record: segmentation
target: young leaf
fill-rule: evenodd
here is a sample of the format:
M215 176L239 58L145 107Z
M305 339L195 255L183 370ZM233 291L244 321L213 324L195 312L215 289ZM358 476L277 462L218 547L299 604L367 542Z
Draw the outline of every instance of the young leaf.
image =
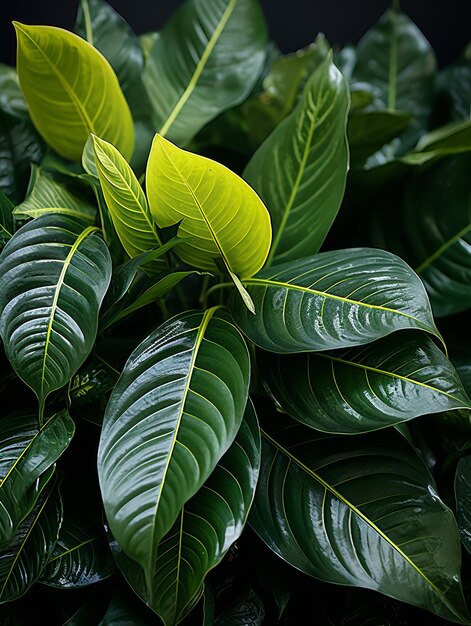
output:
M144 193L132 169L117 149L109 143L93 135L93 146L98 173L103 194L116 231L126 253L132 258L143 253L162 245ZM159 258L147 267L153 271L163 271L167 265L165 258Z
M266 46L266 28L261 8L256 0L187 0L162 30L148 55L143 76L154 110L154 124L160 134L181 145L186 145L202 127L226 109L243 101L250 93L263 68Z
M62 504L56 483L53 487L44 490L34 509L20 526L13 540L7 547L0 551L0 604L14 600L26 593L29 589L39 578L56 545L62 520Z
M403 437L393 431L350 437L320 435L300 424L288 423L284 418L281 428L272 424L271 433L262 432L262 467L256 497L250 518L251 525L270 548L290 564L305 573L327 582L368 588L428 610L448 620L464 624L470 623L459 578L461 556L458 532L453 514L439 498L432 478L421 460Z
M96 336L99 308L110 281L111 273L111 261L107 247L95 233L98 229L90 227L84 229L81 223L69 217L52 214L40 217L22 227L7 244L0 256L0 332L8 359L19 376L33 389L39 400L41 421L46 397L52 391L65 385L91 351Z
M184 151L157 134L154 139L148 162L146 180L149 204L157 225L162 228L179 224L178 236L192 238L175 249L182 261L201 269L216 270L215 260L221 258L228 271L243 277L251 276L261 268L268 254L271 241L270 217L261 200L248 184L221 164L201 156Z
M42 427L38 429L37 416L35 415L13 413L0 420L0 448L2 452L0 463L0 548L10 542L20 523L30 512L51 476L45 476L45 480L41 481L41 476L49 470L69 445L75 430L74 424L67 411L61 411L46 421Z
M241 427L234 441L202 488L185 504L172 528L160 543L154 568L152 594L147 591L142 569L119 550L119 546L113 546L118 565L137 594L159 615L166 626L173 626L181 622L194 607L203 593L204 580L208 572L218 564L242 532L255 492L260 464L260 436L258 424L253 407L249 401Z
M106 59L88 43L76 35L62 29L48 26L28 26L14 22L18 40L17 68L21 87L29 108L32 119L39 132L53 149L66 158L79 161L89 134L93 133L113 143L128 159L132 155L134 144L134 131L131 115L115 74Z
M456 513L459 530L461 535L462 543L470 554L471 552L471 462L471 456L466 456L460 459L456 472L455 479Z
M346 137L346 126L349 103L348 84L332 62L330 53L306 84L302 100L288 118L274 131L253 156L244 172L244 177L257 191L269 209L273 225L274 236L268 262L283 262L316 253L322 244L338 211L344 192L348 167L348 149Z
M230 296L229 304L235 321L252 342L266 350L282 353L326 350L365 344L401 329L412 328L424 330L440 338L434 322L426 292L420 280L401 259L384 251L365 248L355 248L323 253L263 270L254 277L242 281L254 303L256 315L250 314L235 293Z
M471 410L471 403L453 366L431 339L421 332L413 336L400 339L394 334L365 347L327 353L315 353L287 356L261 355L257 362L271 394L288 414L311 427L324 432L346 433L359 433L382 428L423 415L463 408Z
M138 346L129 359L120 378L111 395L105 414L98 455L98 469L103 500L110 529L123 551L144 569L147 590L152 591L154 565L160 540L171 528L184 504L202 486L232 442L240 426L247 401L250 369L248 352L244 340L228 316L216 307L203 312L185 312L165 323Z

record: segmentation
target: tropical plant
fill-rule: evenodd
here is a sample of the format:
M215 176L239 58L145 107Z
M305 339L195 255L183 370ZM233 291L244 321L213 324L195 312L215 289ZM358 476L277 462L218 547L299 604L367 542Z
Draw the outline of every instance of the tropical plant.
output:
M394 5L355 47L333 50L321 34L308 48L283 56L270 41L258 0L186 0L162 30L138 37L105 0L81 0L74 33L50 26L15 25L18 42L18 69L0 66L0 333L2 344L0 448L0 622L9 625L31 624L38 614L50 625L174 625L415 624L428 610L427 624L470 623L465 597L471 588L471 444L471 353L466 312L471 306L470 51L455 65L438 73L433 51L414 23Z

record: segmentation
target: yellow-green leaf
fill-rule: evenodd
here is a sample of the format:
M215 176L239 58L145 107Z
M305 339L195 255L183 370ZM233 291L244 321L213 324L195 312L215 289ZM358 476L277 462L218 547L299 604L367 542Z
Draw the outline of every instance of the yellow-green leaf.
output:
M151 211L158 226L162 228L179 223L178 236L193 238L188 242L183 243L176 251L182 260L200 269L214 270L217 266L215 260L221 257L229 272L244 277L250 277L262 267L267 257L271 242L271 226L268 211L258 196L248 184L224 166L207 158L182 150L157 134L154 139L149 158L146 177L148 199Z
M111 216L115 230L126 252L131 258L148 251L161 245L156 226L148 206L147 200L140 184L128 163L116 148L109 143L93 135L93 147L97 169L103 194ZM165 260L160 258L152 263L152 269L163 270L166 266Z
M98 135L113 143L128 159L132 155L134 144L134 130L131 114L114 72L107 60L90 44L74 34L59 28L47 26L29 26L14 22L18 40L17 67L20 85L28 105L32 120L40 134L60 155L79 162L85 144L90 133Z

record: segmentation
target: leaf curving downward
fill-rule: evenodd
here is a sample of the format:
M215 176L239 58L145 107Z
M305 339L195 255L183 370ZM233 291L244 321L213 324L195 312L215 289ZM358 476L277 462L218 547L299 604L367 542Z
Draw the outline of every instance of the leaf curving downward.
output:
M98 455L98 467L102 497L111 531L123 551L143 568L149 594L152 588L153 570L159 542L172 526L185 502L202 486L234 439L241 423L247 400L250 369L248 352L243 338L226 313L216 307L203 312L189 311L173 318L160 327L138 346L129 359L119 380L112 393L106 410Z
M46 397L52 391L65 385L91 351L96 336L99 308L109 284L111 275L111 262L107 246L95 233L98 229L90 227L84 229L81 223L71 218L54 214L40 217L22 227L7 244L0 256L0 332L7 356L16 372L35 392L39 401L41 419Z
M252 275L261 268L268 254L271 241L271 228L269 215L261 200L248 184L224 166L207 158L182 150L157 134L154 139L147 167L146 183L150 208L158 226L165 228L179 223L178 236L191 238L190 242L185 242L177 248L176 252L184 262L201 269L217 270L216 259L221 258L229 272L244 277Z
M313 577L331 583L369 588L405 602L421 607L451 621L468 624L469 618L463 596L459 575L461 556L458 530L453 514L439 498L433 480L426 467L406 440L393 430L354 437L329 436L321 435L299 424L288 422L285 417L281 426L273 426L269 433L263 433L262 469L250 523L269 547L290 564Z
M93 46L76 35L59 28L48 26L28 26L14 21L18 42L18 52L17 65L20 84L33 121L40 134L60 155L79 162L89 133L93 133L113 143L128 158L132 155L134 144L134 129L131 115L115 74L108 62Z
M434 323L429 301L421 281L401 259L385 251L366 248L354 248L347 250L332 251L265 269L252 278L241 281L254 302L256 315L249 315L237 297L231 296L229 303L235 321L252 342L266 350L282 353L326 350L365 344L401 329L414 328L426 331L440 338Z
M316 253L321 246L335 218L343 196L348 168L348 146L346 136L346 125L349 106L349 92L347 82L333 63L329 54L307 82L302 99L290 116L270 135L251 159L244 172L244 177L260 195L269 209L273 224L274 237L268 261L279 263Z
M403 339L394 334L364 347L326 353L313 353L288 356L263 355L257 360L262 375L272 395L285 411L296 419L317 430L335 433L359 433L384 428L418 416L458 409L471 409L471 402L467 396L457 373L450 362L432 340L422 332L410 337L405 334Z
M458 524L461 536L462 542L468 552L471 553L471 462L471 456L468 455L460 459L456 470L455 481L456 512Z

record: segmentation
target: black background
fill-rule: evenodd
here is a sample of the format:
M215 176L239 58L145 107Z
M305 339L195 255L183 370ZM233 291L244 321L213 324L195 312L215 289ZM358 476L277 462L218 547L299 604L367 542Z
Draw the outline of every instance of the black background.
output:
M332 44L355 43L390 5L389 0L261 0L272 37L281 49L286 52L305 46L313 40L318 32L323 32ZM471 37L471 0L402 0L401 6L419 26L434 47L441 66L448 64L457 59ZM15 64L15 40L11 20L32 24L46 24L72 28L77 8L77 0L0 0L0 61L11 65ZM181 4L181 0L110 0L111 4L131 25L137 33L160 29L176 7Z

